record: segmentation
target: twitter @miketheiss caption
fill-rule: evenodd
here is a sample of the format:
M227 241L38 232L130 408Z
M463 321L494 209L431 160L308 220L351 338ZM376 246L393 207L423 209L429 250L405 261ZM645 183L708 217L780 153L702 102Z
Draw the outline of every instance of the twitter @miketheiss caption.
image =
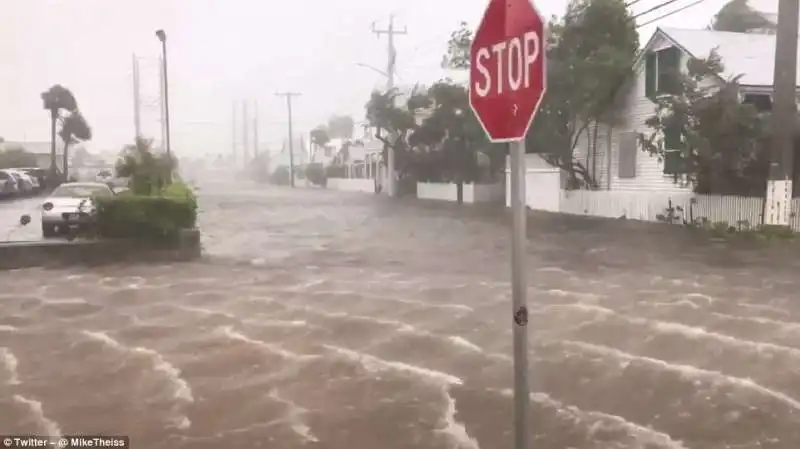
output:
M1 448L48 448L66 449L77 448L99 448L130 449L130 441L129 437L123 436L107 436L85 435L51 437L45 436L21 435L4 435L0 437L2 444Z

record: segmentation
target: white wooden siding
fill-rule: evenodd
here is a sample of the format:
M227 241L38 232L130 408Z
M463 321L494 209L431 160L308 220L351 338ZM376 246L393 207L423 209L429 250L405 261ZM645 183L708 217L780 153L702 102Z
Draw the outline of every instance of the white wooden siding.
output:
M635 77L624 87L625 91L620 105L622 112L619 125L612 132L610 190L641 191L672 192L688 192L692 189L675 183L672 177L663 173L663 162L659 161L657 157L649 155L643 151L637 155L636 164L636 177L628 179L620 179L618 175L619 159L618 135L623 132L632 132L648 134L653 131L644 122L655 113L656 104L646 96L645 87L645 64L641 63L635 69ZM661 36L655 36L650 49L657 51L673 45L670 41ZM685 69L690 56L681 52L681 66Z

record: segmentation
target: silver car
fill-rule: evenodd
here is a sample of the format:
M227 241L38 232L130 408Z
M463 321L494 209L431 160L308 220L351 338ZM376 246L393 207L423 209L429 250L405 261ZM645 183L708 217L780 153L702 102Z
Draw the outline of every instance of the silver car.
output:
M84 227L90 224L93 220L95 208L93 198L113 196L114 192L109 186L103 183L89 182L63 183L52 192L42 205L42 232L44 237L50 237L56 235L60 232L65 232L74 227Z

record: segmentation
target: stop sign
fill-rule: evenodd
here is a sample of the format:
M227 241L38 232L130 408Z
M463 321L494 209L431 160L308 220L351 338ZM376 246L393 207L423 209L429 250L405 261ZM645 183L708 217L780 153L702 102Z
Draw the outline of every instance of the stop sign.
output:
M470 104L490 139L494 142L518 141L524 138L546 90L546 61L544 31L544 23L541 16L530 0L491 0L475 33L470 52L470 87L469 92Z

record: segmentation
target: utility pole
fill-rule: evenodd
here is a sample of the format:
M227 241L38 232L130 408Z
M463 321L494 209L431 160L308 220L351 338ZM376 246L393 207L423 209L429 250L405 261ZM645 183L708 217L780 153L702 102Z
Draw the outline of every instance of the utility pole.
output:
M237 158L237 112L236 103L235 99L232 103L232 120L231 149L231 153L232 161L235 165Z
M791 208L793 172L794 133L796 120L796 88L798 36L798 14L800 10L797 0L779 0L778 19L776 38L773 97L773 127L771 161L766 196L767 201L764 220L766 225L789 226Z
M246 168L249 162L249 131L248 129L249 123L247 103L247 100L243 100L242 105L242 138L243 142L242 159L242 168Z
M258 159L259 153L259 139L258 130L259 126L258 117L258 102L256 99L254 102L254 107L253 130L253 156Z
M392 13L389 18L389 25L387 29L383 30L375 28L374 22L371 31L379 37L383 34L387 35L388 47L387 45L388 60L386 73L387 77L387 93L390 93L394 88L394 78L396 59L396 51L394 45L394 35L407 35L407 29L399 30L395 29L394 24L394 16ZM391 146L388 150L388 158L387 165L388 179L387 192L390 197L396 196L396 182L395 157L394 150Z
M159 94L160 114L161 118L160 122L161 128L161 144L162 150L167 151L168 147L167 136L167 125L165 101L166 73L165 75L163 58L159 58L159 71L160 77Z
M288 142L289 155L290 171L290 183L291 187L295 187L294 159L293 136L292 107L292 98L301 95L300 93L292 92L281 92L274 94L277 96L282 96L286 98L288 118L288 135L289 133Z
M141 114L140 91L139 62L137 56L133 53L132 60L132 72L133 94L134 120L135 138L137 139L141 137Z

